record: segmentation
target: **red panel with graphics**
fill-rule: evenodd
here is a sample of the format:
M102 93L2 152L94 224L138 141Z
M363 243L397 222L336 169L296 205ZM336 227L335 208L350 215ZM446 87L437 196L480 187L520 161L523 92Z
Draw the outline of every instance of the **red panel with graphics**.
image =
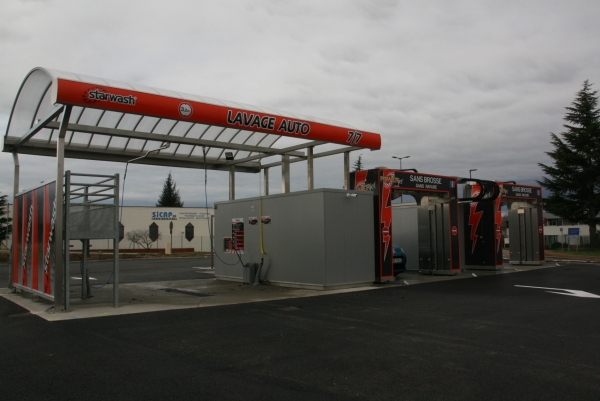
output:
M51 297L52 291L52 285L51 256L54 219L55 185L53 182L18 195L14 200L15 210L14 238L12 264L12 274L11 282L20 288Z
M238 109L129 90L96 85L62 79L58 79L57 88L57 103L117 111L226 127L243 129L285 136L298 137L309 140L320 140L328 142L374 149L381 149L381 136L377 134L297 119Z
M463 210L464 242L464 258L465 266L476 266L479 268L496 268L503 265L502 252L502 242L501 226L502 222L501 207L501 197L497 197L493 202L473 202L460 204ZM482 188L478 185L470 185L470 196L475 197L479 195Z

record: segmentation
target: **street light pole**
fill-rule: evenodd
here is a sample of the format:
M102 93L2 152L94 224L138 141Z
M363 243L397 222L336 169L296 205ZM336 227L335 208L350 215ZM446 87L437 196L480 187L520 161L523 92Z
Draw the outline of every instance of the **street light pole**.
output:
M477 169L470 169L469 172L469 177L471 180L472 176L472 173L473 171L477 171Z
M399 160L399 169L402 170L402 159L406 159L410 157L411 156L407 156L401 157L393 156L391 157Z

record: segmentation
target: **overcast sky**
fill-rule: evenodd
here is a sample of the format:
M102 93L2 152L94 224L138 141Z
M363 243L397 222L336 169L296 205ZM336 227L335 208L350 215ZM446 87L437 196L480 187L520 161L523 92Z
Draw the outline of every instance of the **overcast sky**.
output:
M28 71L39 66L168 89L341 121L382 136L382 150L351 153L351 163L362 153L365 167L387 166L395 169L399 164L392 156L410 156L402 166L433 174L467 176L472 168L476 177L533 184L543 176L537 162L549 163L550 132L561 133L565 110L587 78L600 90L600 2L596 0L545 1L455 1L333 0L167 1L1 0L0 5L0 131L4 137L14 98ZM125 205L153 205L170 170L187 207L204 205L203 175L202 171L133 165L128 171ZM21 190L55 177L55 158L21 155ZM343 156L318 159L315 165L316 187L342 188L343 182ZM78 172L124 173L124 164L66 160L66 168ZM0 193L12 196L13 163L11 154L0 153ZM227 173L209 173L209 202L227 199ZM238 198L258 195L258 175L239 174L235 184ZM306 163L292 164L292 191L306 189ZM280 172L271 171L270 193L281 193Z

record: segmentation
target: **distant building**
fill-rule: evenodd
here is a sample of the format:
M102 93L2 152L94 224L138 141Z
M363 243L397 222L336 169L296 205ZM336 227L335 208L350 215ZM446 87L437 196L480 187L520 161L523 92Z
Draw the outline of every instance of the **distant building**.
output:
M139 229L147 230L152 223L157 223L161 237L152 245L152 249L165 249L165 242L172 242L172 247L175 252L181 248L190 248L197 252L210 252L209 224L214 213L213 208L196 207L171 208L165 207L124 206L122 213L122 221L125 233ZM103 239L90 241L92 251L97 250L112 250L112 240ZM144 249L130 242L126 237L118 244L121 251L129 249ZM192 241L188 241L185 237L185 227L190 222L194 228L194 237ZM78 240L71 240L71 250L81 250L83 244ZM10 239L7 244L0 245L3 250L6 245L10 249L11 243ZM12 217L12 205L9 205L9 216ZM171 236L169 226L173 222L173 231Z

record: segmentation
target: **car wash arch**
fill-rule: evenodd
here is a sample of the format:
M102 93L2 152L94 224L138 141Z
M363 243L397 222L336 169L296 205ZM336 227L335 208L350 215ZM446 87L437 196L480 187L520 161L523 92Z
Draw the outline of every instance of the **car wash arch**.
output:
M410 195L416 200L417 224L418 251L406 257L418 258L418 269L421 273L436 274L455 274L461 270L460 256L461 248L460 226L458 205L465 202L476 201L490 202L498 196L499 190L497 184L491 181L477 180L468 181L464 178L420 173L416 171L398 170L381 168L351 173L351 182L355 190L373 191L374 195L375 247L376 260L375 267L376 282L391 280L394 276L392 247L393 229L393 213L392 200L404 195ZM477 195L459 197L459 187L469 182L477 182L482 189Z
M502 205L507 207L508 217L509 243L510 256L509 261L511 264L534 265L540 265L545 262L544 243L543 220L542 187L519 184L512 182L505 182L501 184L501 199Z
M52 177L42 177L55 189L46 191L54 197L44 202L45 211L53 208L47 205L57 205L53 228L54 235L43 235L39 250L51 249L53 262L45 276L52 277L52 283L46 283L44 297L53 301L55 310L69 310L68 285L68 271L65 262L69 247L64 217L65 205L71 200L66 196L64 159L68 158L208 170L229 172L229 200L235 200L235 178L238 173L262 174L267 183L269 168L280 167L282 171L282 194L290 194L290 163L305 162L307 167L308 191L314 190L314 159L343 153L344 189L349 188L349 156L352 151L365 149L374 150L381 148L380 134L361 130L344 123L253 106L175 91L38 67L29 72L18 90L4 138L3 152L12 153L14 162L14 196L19 195L20 173L19 154L55 157L56 170ZM19 270L32 261L27 255L26 237L20 236L13 243L13 266L9 270L9 287L21 280L21 291L36 292L30 280L24 285ZM119 173L98 179L112 179L113 199L119 199ZM29 213L22 213L19 217L23 228L33 224ZM118 262L112 284L118 289ZM268 196L268 185L264 185L261 196ZM118 290L114 297L114 306L118 306ZM102 187L109 184L94 182ZM207 181L199 179L199 186Z
M509 263L514 264L524 264L539 265L544 263L544 249L542 215L542 187L519 184L512 182L498 182L500 195L492 202L468 202L460 205L462 227L463 249L461 260L465 268L473 270L500 270L504 264L503 254L504 240L502 233L503 215L505 207L509 234ZM477 196L481 190L481 186L474 182L465 186L465 196Z

